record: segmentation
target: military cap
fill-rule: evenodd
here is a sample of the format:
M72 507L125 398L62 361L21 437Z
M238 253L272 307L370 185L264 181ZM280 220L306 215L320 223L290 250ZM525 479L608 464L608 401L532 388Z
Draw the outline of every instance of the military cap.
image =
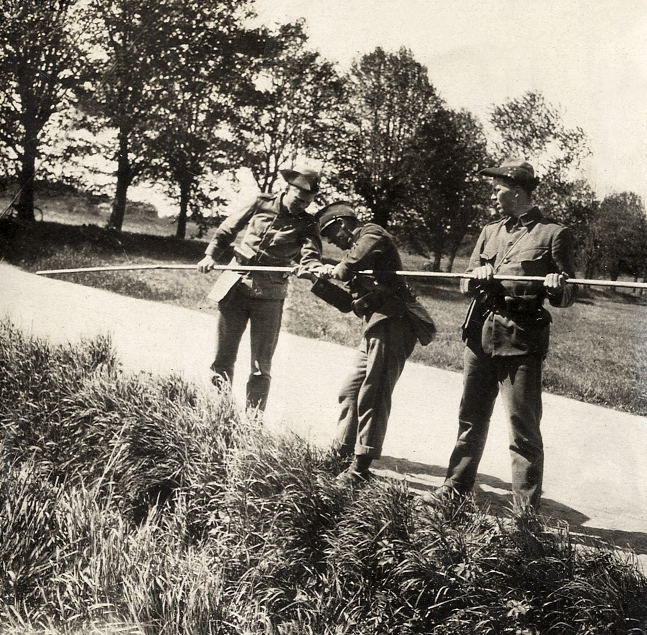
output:
M280 170L280 174L286 182L307 191L315 193L319 191L320 173L317 171L310 168L302 167L295 169L286 169Z
M335 221L340 218L358 218L348 202L334 202L323 207L316 216L319 223L320 231L322 232Z
M535 175L533 166L529 163L521 159L507 159L502 162L500 167L487 168L479 171L479 174L486 176L503 178L521 186L530 191L534 190L538 186L539 180Z

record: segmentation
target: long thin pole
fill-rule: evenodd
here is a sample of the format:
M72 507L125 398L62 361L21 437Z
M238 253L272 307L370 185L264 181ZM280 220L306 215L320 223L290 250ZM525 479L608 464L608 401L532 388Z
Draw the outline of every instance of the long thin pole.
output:
M637 288L647 289L647 283L632 282L624 281L612 281L592 279L569 278L566 282L586 286L597 286L614 287ZM432 272L408 271L396 271L396 275L411 277L424 278L428 277L433 278L470 278L472 274L460 273ZM530 282L530 281L543 282L546 277L538 276L493 275L494 280Z
M36 275L53 275L75 273L138 270L173 269L197 270L196 264L151 264L149 265L129 265L107 266L69 269L47 270L35 271ZM228 270L245 272L249 271L278 272L289 273L294 269L291 267L251 266L239 265L214 265L211 269L218 270Z
M52 275L76 273L102 272L136 270L156 270L169 269L196 270L196 264L151 264L149 265L128 265L108 266L68 269L46 270L37 271L35 275ZM566 282L586 286L592 286L647 289L647 283L590 279L571 278ZM293 267L232 265L213 265L214 270L227 270L243 272L263 272L292 273ZM399 276L421 278L455 279L470 278L472 274L466 273L411 271L402 270L393 272ZM538 276L527 276L495 275L493 279L502 281L543 282L544 277ZM372 274L374 270L366 270L359 273Z

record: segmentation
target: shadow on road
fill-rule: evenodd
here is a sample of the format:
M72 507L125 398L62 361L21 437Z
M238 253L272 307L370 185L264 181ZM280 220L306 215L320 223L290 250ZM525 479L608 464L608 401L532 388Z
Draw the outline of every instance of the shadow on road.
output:
M637 554L647 554L647 533L595 528L582 526L590 518L573 508L552 499L542 498L541 516L549 527L555 527L559 524L568 523L570 534L574 542L592 545L601 542L609 546L631 550ZM400 458L384 457L373 463L374 467L378 472L398 478L406 478L409 489L414 492L433 491L443 483L447 467L424 464ZM479 474L473 494L477 505L488 508L493 515L503 517L511 515L512 507L511 484L489 475Z

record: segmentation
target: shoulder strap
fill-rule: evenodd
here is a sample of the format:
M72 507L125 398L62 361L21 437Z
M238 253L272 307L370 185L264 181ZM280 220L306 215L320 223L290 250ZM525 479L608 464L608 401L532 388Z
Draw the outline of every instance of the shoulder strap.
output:
M528 230L525 226L520 230L520 234L515 241L505 252L494 269L494 273L497 273L504 261L524 237L528 235Z

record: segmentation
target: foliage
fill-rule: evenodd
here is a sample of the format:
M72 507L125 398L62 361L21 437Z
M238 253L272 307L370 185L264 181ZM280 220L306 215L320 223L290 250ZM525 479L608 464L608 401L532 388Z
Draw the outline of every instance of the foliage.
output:
M531 162L541 177L541 182L535 194L536 201L553 218L568 225L576 225L582 221L572 214L590 215L593 195L589 186L577 178L577 171L583 159L590 154L587 137L581 128L565 128L560 110L547 102L542 94L537 92L527 92L518 98L509 100L503 104L494 108L490 118L499 139L495 144L495 151L499 159L507 157L524 158Z
M257 420L238 416L227 394L208 396L176 377L125 376L106 338L56 348L25 336L6 321L0 327L0 421L4 435L0 492L0 616L4 628L44 629L54 633L98 630L150 633L431 633L446 635L469 632L498 633L630 633L646 626L647 580L633 564L608 547L577 545L565 526L553 531L531 516L497 519L467 502L458 507L421 505L402 483L379 481L359 491L339 488L333 478L345 465L337 455L310 447L300 438L271 434Z
M19 220L34 222L34 182L36 175L36 160L41 148L41 138L50 118L72 95L72 88L82 81L84 70L84 59L78 48L73 26L76 15L76 0L44 0L37 2L30 0L4 0L2 4L2 28L0 32L0 75L2 82L0 89L0 153L8 167L11 162L17 165L18 191L16 204Z
M590 273L608 274L611 280L617 280L621 272L630 274L636 278L647 276L647 216L642 198L631 192L623 192L605 197L598 207L589 227L588 241L583 252L586 262L586 270Z
M215 192L206 193L199 189L201 179L210 173L236 168L239 151L232 139L239 124L240 109L251 100L253 68L262 49L261 33L247 29L243 25L249 11L246 1L234 0L212 4L201 2L177 2L169 0L165 11L165 21L160 27L164 50L159 62L159 72L154 82L156 89L155 115L151 122L151 176L168 181L171 194L180 199L176 237L185 238L188 211L204 220L201 209L222 201Z
M339 143L332 158L337 170L334 181L338 189L360 197L370 212L373 221L386 227L396 211L406 212L405 206L408 184L408 171L405 159L410 145L422 123L432 118L441 106L441 102L429 80L427 68L415 60L411 52L403 47L396 53L388 53L379 47L354 62L348 76L348 99L344 112L345 127L339 131Z
M340 110L344 95L343 81L330 61L324 60L318 52L306 49L307 36L302 22L281 26L275 34L268 34L266 50L258 65L256 81L257 88L255 101L243 108L241 124L238 130L240 143L244 145L243 164L250 168L261 192L271 192L281 169L292 167L304 155L321 163L325 162L339 141L337 134L340 123Z
M109 129L115 133L110 151L117 163L116 188L109 226L121 231L129 187L146 173L150 163L147 154L148 130L157 101L154 83L159 71L158 61L163 58L165 43L162 37L167 2L120 0L107 4L101 0L90 0L86 8L88 27L84 43L88 50L92 52L93 82L78 87L80 103L84 113L97 121L100 128Z
M468 231L477 229L484 216L489 194L487 184L476 173L488 164L485 138L481 127L467 111L455 112L440 106L420 127L411 141L404 162L407 175L406 208L394 213L393 230L404 243L423 255L433 253L432 270L440 271L441 259L446 253L449 259L447 270L451 270L458 249Z

